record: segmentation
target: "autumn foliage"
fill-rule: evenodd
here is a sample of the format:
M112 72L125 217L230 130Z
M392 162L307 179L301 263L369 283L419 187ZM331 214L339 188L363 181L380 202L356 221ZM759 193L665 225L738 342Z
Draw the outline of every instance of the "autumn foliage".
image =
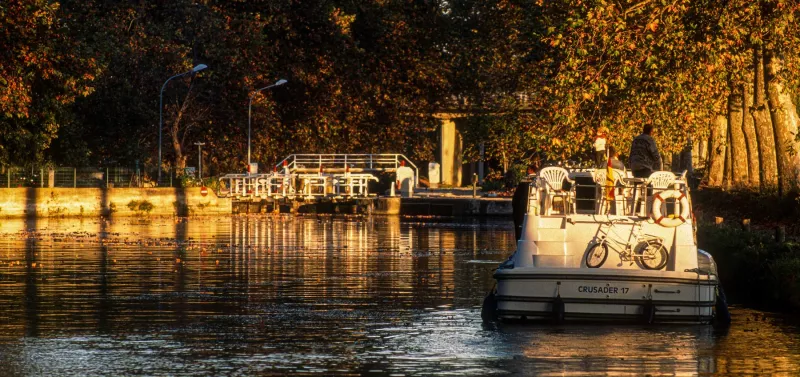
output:
M478 141L490 149L486 155L504 166L519 158L574 158L588 155L596 128L608 127L610 143L623 152L645 122L658 126L657 141L665 155L685 150L690 139L697 154L706 158L708 183L794 191L800 174L795 103L800 69L800 35L797 2L784 0L676 1L410 0L356 1L188 1L12 0L0 3L0 162L7 164L41 163L101 165L143 163L153 167L157 150L159 89L167 78L202 62L211 69L169 83L164 94L165 165L184 167L193 141L206 141L207 165L215 172L241 171L246 157L247 101L251 91L285 77L290 84L256 95L253 108L254 160L268 164L291 152L399 152L421 161L434 158L438 113L464 117L465 159L475 159Z

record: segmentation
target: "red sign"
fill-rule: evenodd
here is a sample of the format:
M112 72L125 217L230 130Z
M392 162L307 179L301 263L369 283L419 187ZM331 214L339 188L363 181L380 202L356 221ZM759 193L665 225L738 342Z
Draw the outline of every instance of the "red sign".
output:
M208 190L207 187L203 186L202 188L201 186L200 192L202 196L206 196L208 194Z

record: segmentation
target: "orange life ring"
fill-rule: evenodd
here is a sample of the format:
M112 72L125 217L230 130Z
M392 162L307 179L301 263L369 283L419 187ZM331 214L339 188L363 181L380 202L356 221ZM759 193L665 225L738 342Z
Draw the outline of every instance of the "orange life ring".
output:
M653 202L651 214L655 223L662 226L671 228L676 227L686 222L690 215L689 203L686 194L677 190L669 190L657 193L653 197ZM667 199L674 198L681 205L680 214L675 217L667 216L663 214L662 208L666 200Z

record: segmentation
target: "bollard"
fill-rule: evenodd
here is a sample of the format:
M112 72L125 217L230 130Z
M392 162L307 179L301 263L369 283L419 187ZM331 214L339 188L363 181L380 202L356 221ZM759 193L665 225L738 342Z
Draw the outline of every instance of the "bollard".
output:
M741 227L742 225L742 230L746 232L750 232L751 228L751 220L749 219L743 219L742 222Z
M476 192L477 188L478 176L477 174L473 173L472 178L472 197L475 198L476 198Z
M716 217L714 218L715 220L715 225L721 225L723 223L724 219L721 217Z
M786 231L785 226L781 225L776 228L775 238L778 243L784 243L786 240Z

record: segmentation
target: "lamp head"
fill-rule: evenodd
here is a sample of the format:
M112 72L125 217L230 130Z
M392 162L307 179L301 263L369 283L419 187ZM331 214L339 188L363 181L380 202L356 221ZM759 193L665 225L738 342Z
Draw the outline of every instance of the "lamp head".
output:
M279 86L287 83L288 81L284 79L281 79L277 81L274 85L275 86Z
M196 66L192 69L193 74L194 73L196 73L200 71L204 70L208 68L208 66L204 64L200 64Z

